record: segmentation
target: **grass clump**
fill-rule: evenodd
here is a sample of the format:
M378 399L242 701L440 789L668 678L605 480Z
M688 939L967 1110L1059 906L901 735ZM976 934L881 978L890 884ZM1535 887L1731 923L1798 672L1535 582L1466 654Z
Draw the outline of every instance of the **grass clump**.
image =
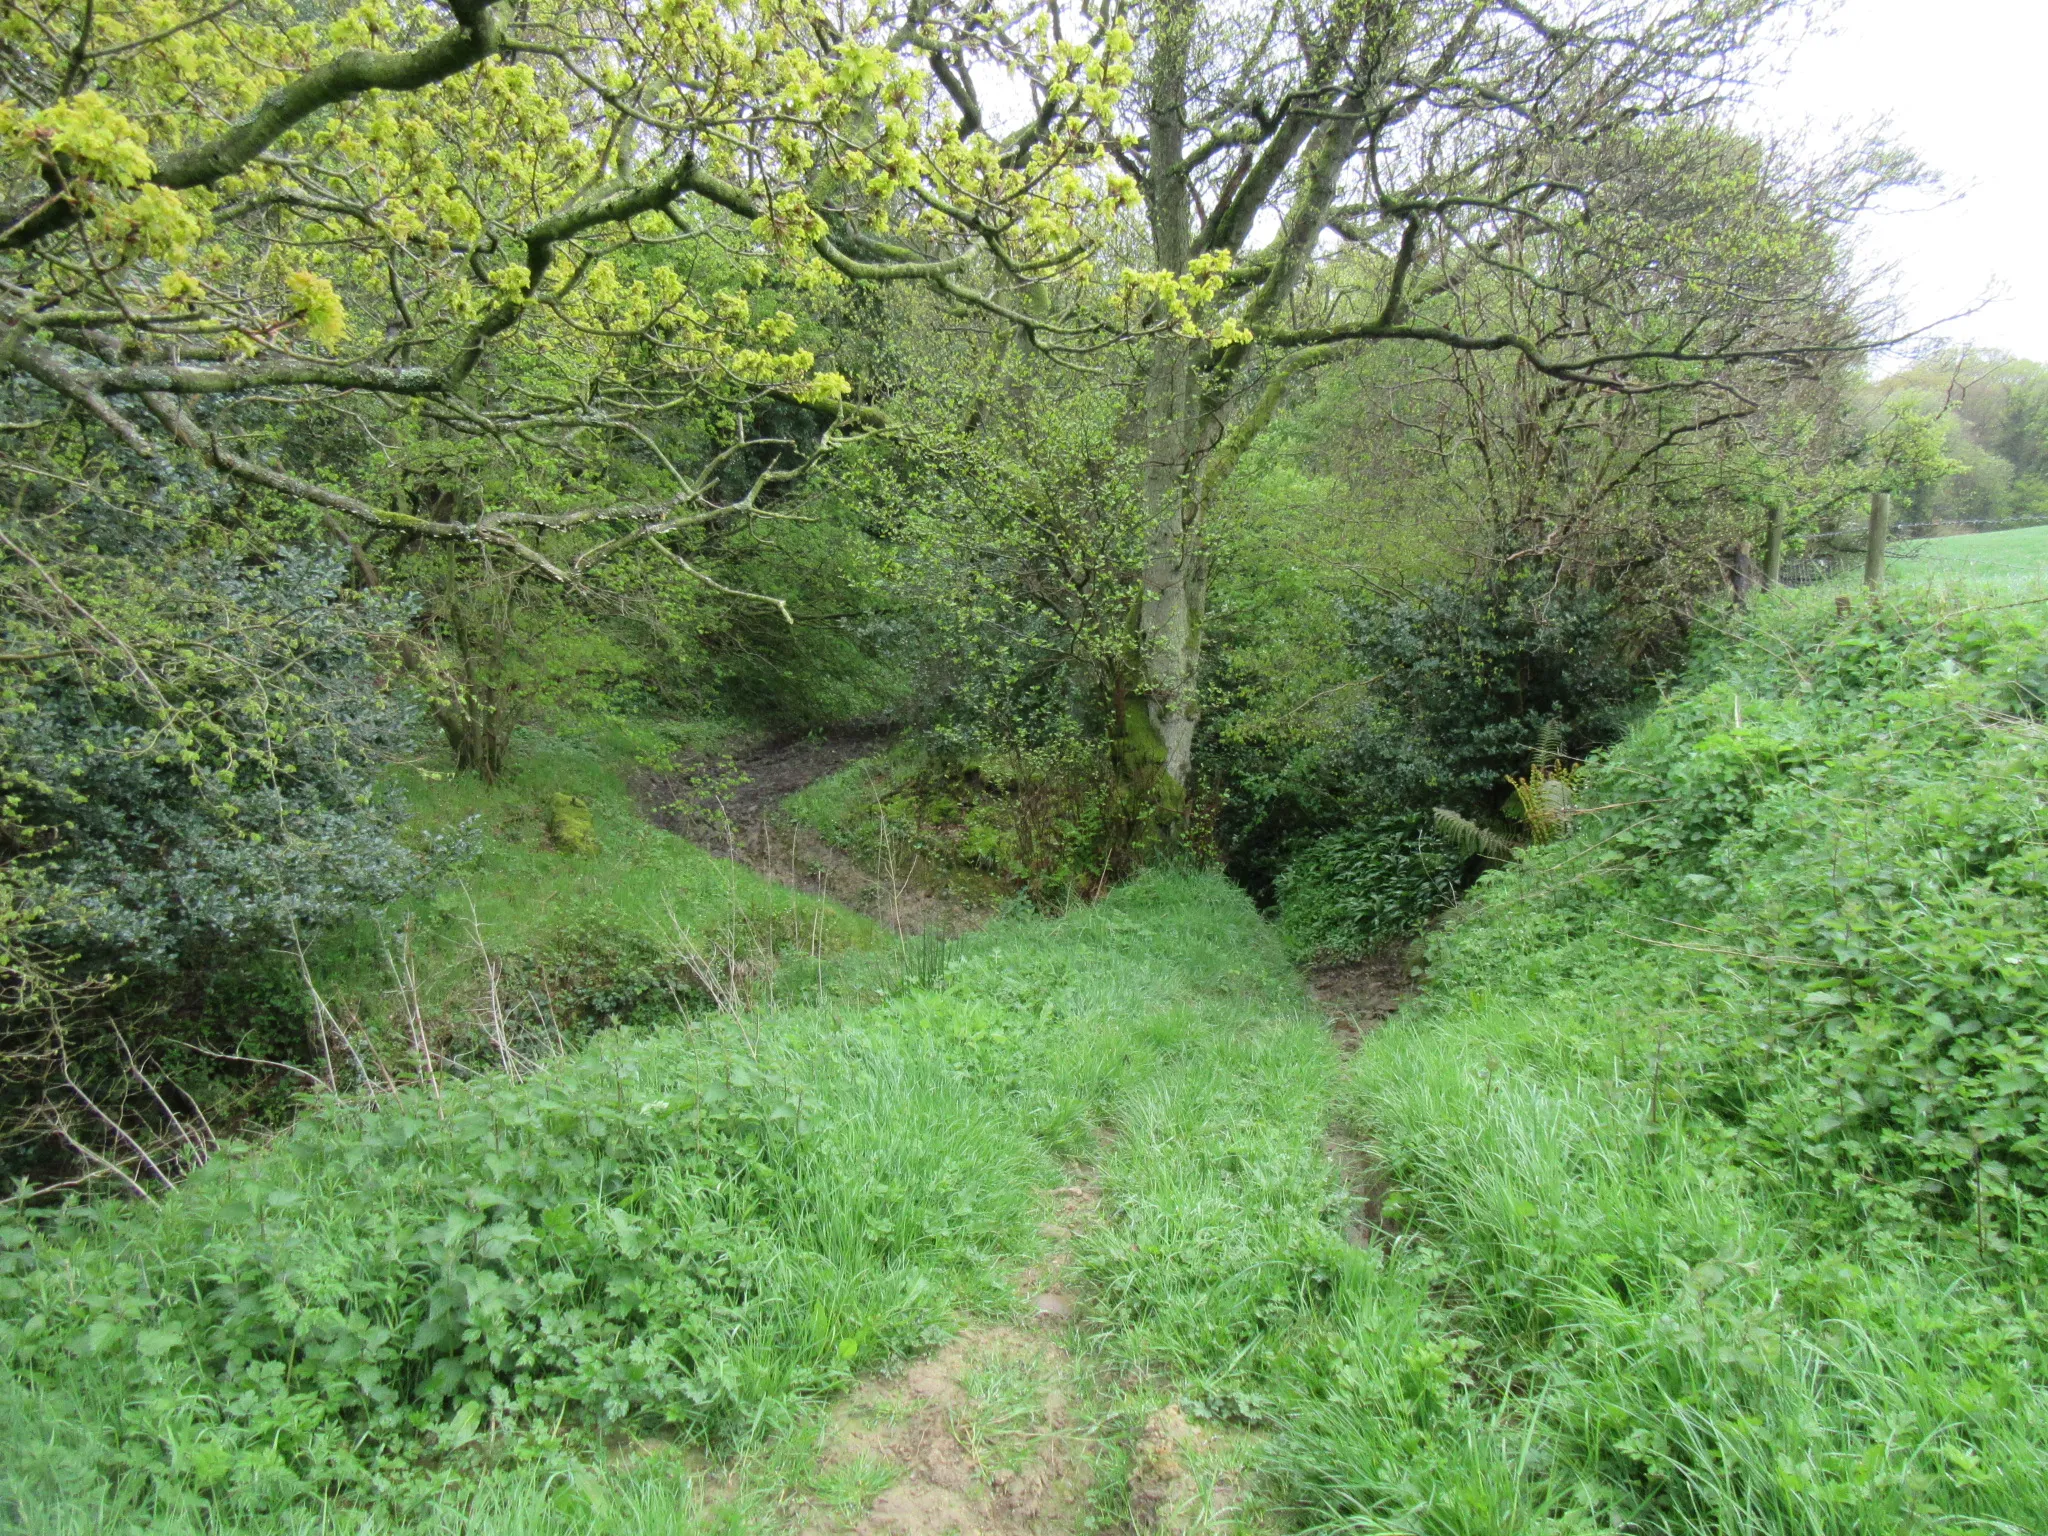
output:
M2048 1504L2048 1342L2036 1310L2043 1155L2036 967L2044 888L2029 879L2044 843L2035 675L2048 651L2037 606L1931 590L1838 616L1829 594L1775 599L1701 654L1683 688L1586 774L1593 824L1492 874L1433 947L1426 998L1362 1044L1351 1064L1345 1110L1382 1165L1393 1241L1294 1366L1297 1395L1277 1456L1304 1524L1320 1530L1421 1532L1628 1530L1687 1532L2040 1531Z
M919 758L901 746L860 758L796 791L782 802L782 812L846 851L870 855L877 852L891 801L908 787L918 770Z
M973 902L1023 894L1045 910L1057 910L1073 899L1092 899L1137 868L1145 834L1143 810L1100 746L1066 739L1033 748L1006 745L972 753L930 751L906 743L848 766L787 798L783 811L840 849L897 880L912 872Z

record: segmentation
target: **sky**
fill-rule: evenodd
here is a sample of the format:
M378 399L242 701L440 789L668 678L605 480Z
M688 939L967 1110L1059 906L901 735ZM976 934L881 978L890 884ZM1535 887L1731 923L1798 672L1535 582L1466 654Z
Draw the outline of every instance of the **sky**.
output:
M1857 238L1865 264L1890 267L1909 327L1933 326L1946 339L2048 361L2048 131L2044 131L2044 65L2048 65L2048 4L2033 0L1847 0L1813 32L1780 56L1778 75L1759 85L1754 110L1782 128L1812 130L1820 140L1883 120L1888 140L1912 151L1943 179L1941 191L1913 191L1865 220Z

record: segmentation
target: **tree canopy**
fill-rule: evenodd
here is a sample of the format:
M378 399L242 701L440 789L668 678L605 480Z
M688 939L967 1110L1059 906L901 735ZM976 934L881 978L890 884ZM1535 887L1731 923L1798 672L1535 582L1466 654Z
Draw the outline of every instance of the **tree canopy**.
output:
M530 5L291 7L255 1L227 6L55 4L12 11L3 55L7 178L0 196L0 354L7 372L84 410L133 456L184 453L245 484L315 505L363 526L495 546L562 580L627 547L751 509L796 463L873 424L850 398L851 383L796 340L793 316L749 301L764 277L803 292L842 283L917 282L988 310L1090 256L1119 194L1099 165L1131 38L1113 23L1070 41L1039 16L798 4ZM984 53L1029 77L1040 110L1000 139L955 112L930 82ZM422 436L523 469L490 498L453 493L434 477L385 475L395 445ZM352 474L295 467L279 424L309 411L345 414L376 449ZM748 414L771 399L803 406L819 430L776 446L737 489L722 472L760 434ZM566 553L541 547L564 532L578 535Z

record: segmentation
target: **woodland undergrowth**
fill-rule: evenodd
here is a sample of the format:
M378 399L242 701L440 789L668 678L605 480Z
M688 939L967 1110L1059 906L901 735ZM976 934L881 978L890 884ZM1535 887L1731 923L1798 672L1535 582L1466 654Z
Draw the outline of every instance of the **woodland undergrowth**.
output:
M9 1518L27 1530L781 1531L792 1507L755 1476L854 1375L926 1348L971 1317L1009 1317L1056 1190L1082 1176L1100 1196L1070 1241L1089 1347L1127 1378L1166 1386L1192 1419L1242 1423L1263 1436L1265 1470L1241 1515L1329 1533L2040 1531L2048 1495L2038 1236L2047 1159L2040 1136L2042 605L2027 595L1924 589L1841 613L1828 593L1768 599L1733 623L1626 740L1582 769L1574 835L1517 852L1433 936L1424 993L1341 1061L1266 921L1217 875L1155 871L1061 917L1014 915L935 954L860 948L821 963L780 1004L610 1030L537 1070L325 1104L267 1147L226 1148L174 1194L11 1220L0 1234L0 1459Z

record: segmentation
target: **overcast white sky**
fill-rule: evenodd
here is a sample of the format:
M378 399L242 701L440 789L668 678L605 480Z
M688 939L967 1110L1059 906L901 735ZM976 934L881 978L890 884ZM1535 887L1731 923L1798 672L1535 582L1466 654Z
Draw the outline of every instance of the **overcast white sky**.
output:
M1909 324L1929 325L1993 295L1978 313L1942 326L1942 335L2048 362L2048 4L2031 0L1847 0L1784 58L1784 75L1761 90L1755 106L1768 118L1791 127L1810 125L1821 133L1888 118L1890 139L1916 153L1944 178L1945 194L1915 194L1868 221L1860 241L1867 261L1895 266Z

